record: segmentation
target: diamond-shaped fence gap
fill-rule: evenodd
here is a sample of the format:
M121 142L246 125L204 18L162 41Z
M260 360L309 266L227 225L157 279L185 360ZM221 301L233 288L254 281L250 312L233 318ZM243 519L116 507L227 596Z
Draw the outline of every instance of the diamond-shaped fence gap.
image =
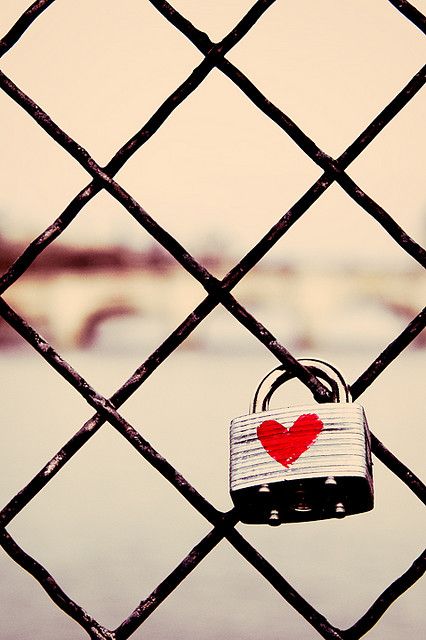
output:
M314 0L299 3L275 3L259 23L227 57L248 76L266 96L289 116L326 152L334 156L338 155L394 96L406 82L424 63L424 45L419 33L408 20L403 20L387 2L372 3L367 0L344 3L334 0L319 3ZM400 55L409 47L410 57Z
M69 385L64 385L61 379L43 359L33 357L29 345L18 354L14 351L1 357L2 375L2 402L0 411L2 424L0 454L3 478L1 484L0 509L4 506L56 453L90 415L91 410Z
M18 544L46 567L66 593L103 624L110 627L117 626L128 613L136 597L146 597L211 527L195 510L187 508L186 501L110 427L106 426L79 452L7 528Z
M149 3L127 0L123 3L77 0L71 4L56 2L35 22L10 55L3 61L2 68L18 85L47 111L54 121L88 150L98 163L106 163L119 147L139 129L165 99L188 76L201 60L199 52L184 41L180 33L170 27ZM141 59L149 60L149 64L141 64Z
M79 335L85 338L85 351L73 352L72 359L81 372L89 371L87 377L102 390L106 389L107 395L114 392L133 372L142 363L168 338L204 297L196 282L178 267L165 273L155 268L150 270L134 268L122 274L112 271L101 274L87 274L86 279L90 303L84 308L82 299L81 329ZM182 346L183 350L190 349L198 346L198 335L196 331ZM115 362L116 356L123 366L116 367ZM110 362L110 367L105 367L105 362Z
M215 640L219 638L257 640L261 637L267 640L275 640L285 632L285 637L303 638L303 640L316 640L318 636L317 632L295 612L267 582L263 580L252 566L243 561L228 543L225 541L216 547L202 563L191 574L144 623L142 627L131 637L137 640L183 639L192 637L202 640Z
M235 295L248 310L281 341L290 340L300 347L328 350L363 349L372 359L403 330L410 320L418 313L423 287L421 278L412 276L421 270L390 238L385 236L375 221L365 214L337 187L332 187L269 253L268 259L259 263L235 288ZM381 253L376 254L362 241L366 233L375 238L381 247ZM398 271L393 265L398 262L407 267L407 271ZM389 274L388 264L393 269ZM296 322L288 326L295 317Z
M377 202L390 213L411 237L424 244L426 237L426 225L423 213L425 209L424 174L422 156L426 141L425 129L421 124L425 113L426 101L425 92L420 92L382 132L377 138L348 168L347 173Z
M1 163L2 189L0 200L0 233L8 240L24 243L52 223L59 213L76 193L87 184L87 174L63 149L52 140L7 96L2 93L1 100L2 117L7 125L2 127L2 143L7 150L7 158L3 154ZM16 246L16 257L19 252Z
M117 179L140 202L152 216L202 262L204 258L216 253L219 259L237 255L248 250L308 188L320 176L320 171L287 136L282 136L274 124L262 114L225 78L217 71L212 71L203 83L169 119L136 156L120 172ZM259 213L255 216L247 216L248 209ZM218 270L224 274L227 265Z

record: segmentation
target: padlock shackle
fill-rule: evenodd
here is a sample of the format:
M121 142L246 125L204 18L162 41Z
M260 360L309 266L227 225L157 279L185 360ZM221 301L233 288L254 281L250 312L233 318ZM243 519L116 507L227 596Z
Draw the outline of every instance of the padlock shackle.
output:
M326 382L330 385L334 403L343 401L348 402L352 401L349 388L343 377L336 367L322 360L311 358L303 358L298 360L316 376ZM285 365L279 365L267 374L261 381L256 390L251 407L250 413L255 413L260 410L265 411L269 409L269 404L272 396L279 387L287 381L296 377L294 374L286 370ZM261 407L259 410L259 399L260 393L265 383L275 373L275 378L270 385L269 389L262 399ZM328 368L328 373L324 368Z

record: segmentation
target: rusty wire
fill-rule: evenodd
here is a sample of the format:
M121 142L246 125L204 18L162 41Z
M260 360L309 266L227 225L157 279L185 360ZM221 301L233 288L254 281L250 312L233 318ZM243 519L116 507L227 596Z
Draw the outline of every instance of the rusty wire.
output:
M381 594L366 613L349 629L343 630L335 628L299 594L234 528L238 520L235 509L223 514L212 505L116 411L220 303L303 382L309 387L318 401L327 400L329 392L312 373L303 367L285 347L229 293L325 191L333 182L337 182L416 261L426 267L426 253L394 220L384 209L364 192L346 173L346 169L425 84L426 67L420 70L345 151L337 160L328 156L284 113L269 101L242 72L225 58L226 53L248 32L275 0L258 0L235 28L217 45L166 2L162 0L149 0L156 9L203 53L204 59L183 83L169 96L148 121L114 156L103 169L81 146L64 131L10 79L0 72L0 83L4 91L19 105L88 172L93 179L69 204L59 217L29 245L0 280L1 295L24 273L34 261L69 225L85 205L104 188L207 290L207 296L109 399L104 398L0 297L0 314L88 403L96 412L28 484L0 512L0 543L7 553L36 579L56 604L84 628L90 637L117 640L127 639L222 539L226 539L325 639L357 640L371 629L394 601L420 578L426 569L426 558L424 553ZM215 278L164 229L113 178L127 161L162 125L178 105L194 91L214 68L219 69L264 113L280 127L325 172L221 281ZM111 631L102 626L66 595L47 570L17 545L5 528L11 521L93 435L105 422L109 423L185 497L214 527L211 531L128 617L116 630ZM351 385L353 398L357 398L414 339L426 325L426 313L424 309ZM374 454L426 504L426 488L416 476L373 435L372 443ZM38 0L32 4L0 42L0 57L10 50L31 25L55 0ZM394 7L425 33L426 18L406 0L389 1Z

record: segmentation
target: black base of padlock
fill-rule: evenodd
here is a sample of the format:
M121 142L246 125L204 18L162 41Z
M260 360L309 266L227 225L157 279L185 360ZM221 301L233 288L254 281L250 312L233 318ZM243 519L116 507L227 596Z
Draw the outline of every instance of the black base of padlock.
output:
M358 477L329 477L273 482L257 486L231 491L231 497L238 510L238 514L241 522L249 524L267 524L274 526L284 523L312 521L334 518L342 518L346 516L370 511L374 505L373 486L366 478Z

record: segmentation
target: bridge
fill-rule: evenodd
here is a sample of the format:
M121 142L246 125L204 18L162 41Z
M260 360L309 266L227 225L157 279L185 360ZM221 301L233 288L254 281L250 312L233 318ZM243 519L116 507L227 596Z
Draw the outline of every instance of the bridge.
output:
M426 293L426 281L416 272L390 274L346 272L338 273L325 271L316 273L284 269L265 269L251 272L235 289L236 298L281 340L307 346L321 344L328 336L341 341L358 331L360 340L375 332L375 324L380 323L376 333L383 334L383 322L389 325L390 338L418 313ZM205 296L205 290L181 268L169 268L164 272L139 268L50 271L27 274L15 283L4 296L9 304L58 348L86 347L96 342L98 332L102 324L115 317L137 316L145 330L155 332L158 328L158 342L179 324ZM218 313L217 318L201 326L195 333L192 344L208 346L210 342L238 343L246 340L245 329L236 327L237 322L226 313Z

